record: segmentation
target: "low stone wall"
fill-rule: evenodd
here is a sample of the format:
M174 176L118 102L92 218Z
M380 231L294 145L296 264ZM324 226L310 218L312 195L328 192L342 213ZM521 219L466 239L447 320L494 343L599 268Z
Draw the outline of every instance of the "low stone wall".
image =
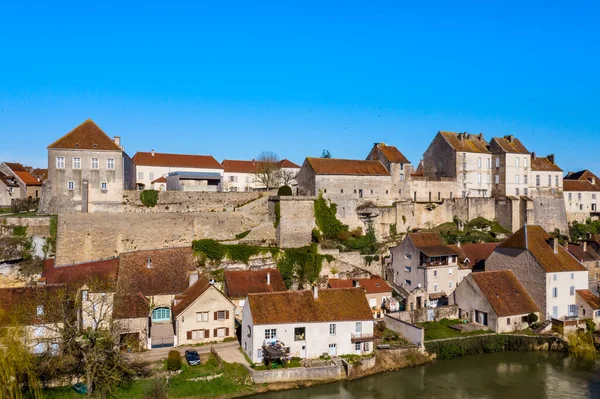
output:
M27 233L28 236L48 236L50 233L50 223L51 217L5 217L0 219L0 224L4 226L28 226Z
M342 360L344 364L344 368L346 372L346 378L349 380L360 378L366 375L373 374L373 370L375 369L377 362L376 357L374 356L370 358L362 359L358 363L349 364L346 360Z
M411 311L406 311L396 312L391 315L396 319L409 323L421 323L429 321L438 321L444 318L449 319L459 319L459 308L455 305L451 305L449 306L442 306L434 308L424 308Z
M397 319L390 314L384 314L384 320L386 327L404 337L408 341L420 347L423 347L424 339L424 329L404 321Z
M289 382L320 381L331 381L340 380L344 378L341 367L337 365L321 367L309 367L311 368L301 367L259 371L253 371L252 376L253 382L256 384L270 383Z

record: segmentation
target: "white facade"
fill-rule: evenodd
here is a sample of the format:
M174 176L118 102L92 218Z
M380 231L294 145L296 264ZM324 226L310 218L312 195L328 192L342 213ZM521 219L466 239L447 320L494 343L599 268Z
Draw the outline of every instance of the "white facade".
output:
M593 213L598 213L599 209L598 205L600 197L600 192L594 191L564 191L564 197L566 210L568 214L575 215L575 219L580 222L584 222Z
M581 290L588 289L588 271L579 271L575 272L546 273L546 300L547 318L562 318L578 315L578 307L576 301L576 291Z
M456 159L457 169L457 178L462 197L491 197L492 154L486 153L456 152L457 160Z

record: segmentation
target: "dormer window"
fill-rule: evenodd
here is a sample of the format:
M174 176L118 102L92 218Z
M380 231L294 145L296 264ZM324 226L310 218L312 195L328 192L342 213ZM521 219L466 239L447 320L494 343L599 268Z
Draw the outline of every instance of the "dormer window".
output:
M149 255L147 258L147 268L151 268L152 266L151 258Z

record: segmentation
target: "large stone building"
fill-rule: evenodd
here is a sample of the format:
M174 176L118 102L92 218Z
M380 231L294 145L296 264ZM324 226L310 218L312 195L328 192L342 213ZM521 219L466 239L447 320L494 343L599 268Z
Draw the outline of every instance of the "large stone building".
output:
M412 171L412 166L409 160L394 146L390 146L383 143L375 143L367 157L367 160L380 161L390 173L391 177L391 196L400 199L410 199L410 179Z
M555 158L553 154L543 157L539 157L534 153L531 154L531 177L529 186L532 197L538 197L542 196L547 197L557 197L562 199L563 185L563 171L555 162Z
M490 143L490 149L493 155L492 161L493 165L493 179L492 192L495 198L500 198L510 196L529 196L528 183L530 172L531 156L529 152L519 139L510 135L500 138L493 138Z
M65 212L83 212L118 211L122 205L123 191L134 189L135 185L135 166L132 160L125 152L120 142L120 137L116 136L113 140L89 118L70 132L48 146L48 179L44 184L42 197L39 212L43 214L55 214Z
M600 216L600 210L598 206L598 200L600 197L600 179L589 170L583 170L578 172L569 172L564 178L564 200L569 221L571 222L575 221L583 223L589 218L596 219Z

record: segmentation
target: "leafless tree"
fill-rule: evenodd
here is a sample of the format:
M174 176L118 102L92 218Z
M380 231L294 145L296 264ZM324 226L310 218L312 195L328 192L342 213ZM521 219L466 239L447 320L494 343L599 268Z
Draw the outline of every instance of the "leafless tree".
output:
M284 185L291 186L297 184L297 179L298 173L290 170L280 170L280 180L283 186Z
M256 180L268 189L277 188L281 182L281 177L280 168L278 167L279 157L274 151L262 151L257 158L255 175Z

